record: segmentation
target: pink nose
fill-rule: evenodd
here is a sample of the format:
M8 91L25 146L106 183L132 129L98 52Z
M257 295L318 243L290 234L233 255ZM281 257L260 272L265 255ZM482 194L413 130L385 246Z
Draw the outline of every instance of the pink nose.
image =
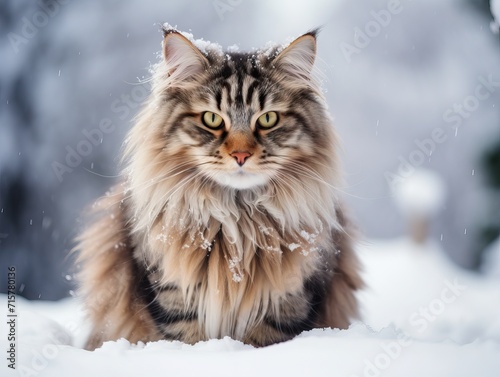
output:
M235 151L237 152L232 152L230 155L234 158L238 164L238 165L242 166L246 161L252 154L246 151Z

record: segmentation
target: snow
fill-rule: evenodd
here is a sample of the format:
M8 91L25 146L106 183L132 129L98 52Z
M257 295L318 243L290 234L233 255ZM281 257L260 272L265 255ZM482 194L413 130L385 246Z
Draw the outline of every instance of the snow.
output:
M219 44L212 42L204 40L203 38L195 39L192 33L181 31L167 23L163 24L164 29L169 29L177 31L185 37L199 49L202 53L207 54L211 52L221 55L223 54L223 48Z
M234 257L228 261L229 267L230 270L233 276L233 281L237 282L241 282L244 275L240 272L239 267L241 262L241 258Z
M236 53L240 51L239 46L236 44L232 44L234 45L228 46L226 50L231 53Z
M359 253L366 268L366 281L368 289L360 295L363 306L364 322L377 331L391 324L413 338L430 341L452 341L462 345L476 341L488 339L500 344L500 306L497 301L500 296L500 286L496 280L459 269L450 263L439 246L432 242L422 245L417 245L405 239L380 242L365 246Z
M497 376L500 365L500 286L497 280L466 272L452 265L438 245L433 243L418 246L406 239L366 242L359 247L359 255L365 267L364 275L368 288L360 294L364 318L346 330L330 329L316 329L302 334L291 341L259 349L228 338L187 345L177 341L161 341L134 345L123 339L105 344L94 352L81 350L88 328L78 299L67 299L54 303L17 298L18 328L17 367L21 370L2 369L2 376L18 375L47 376L87 376L91 375L122 376L174 375L191 376L199 375L236 376L347 376L351 377L372 376L440 376ZM0 305L6 306L6 296L2 295ZM1 341L6 343L6 334L1 334Z

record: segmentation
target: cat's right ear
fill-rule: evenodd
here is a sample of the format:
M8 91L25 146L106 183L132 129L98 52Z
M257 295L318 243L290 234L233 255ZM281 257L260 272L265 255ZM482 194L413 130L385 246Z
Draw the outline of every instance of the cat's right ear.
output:
M279 53L275 59L275 64L295 77L307 78L313 69L316 55L316 37L319 30L313 30L303 35L296 39L282 51Z
M209 66L209 62L199 49L195 45L179 32L173 29L163 29L164 36L163 45L163 55L170 78L174 81L178 80L183 81L189 80L205 70Z

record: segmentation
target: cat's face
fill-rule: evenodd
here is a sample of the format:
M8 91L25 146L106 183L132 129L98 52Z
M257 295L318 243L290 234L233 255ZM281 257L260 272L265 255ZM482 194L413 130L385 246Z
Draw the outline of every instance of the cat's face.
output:
M238 53L221 53L212 49L202 52L184 36L166 29L163 52L169 76L163 90L166 119L164 123L165 147L162 152L178 157L182 155L182 163L207 180L236 189L249 189L270 184L286 184L292 175L297 180L309 178L317 171L311 169L323 160L325 154L331 153L332 143L327 128L331 126L320 92L311 76L315 55L315 33L303 35L282 51L278 49L250 54Z

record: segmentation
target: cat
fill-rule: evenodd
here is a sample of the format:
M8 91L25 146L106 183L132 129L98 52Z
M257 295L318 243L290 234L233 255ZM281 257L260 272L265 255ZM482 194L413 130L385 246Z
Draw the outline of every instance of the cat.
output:
M358 305L355 294L363 285L357 258L353 250L353 228L346 219L339 196L341 180L337 158L338 143L321 89L313 77L317 31L308 32L286 46L276 46L248 53L223 51L217 45L195 40L165 24L161 60L154 68L151 94L125 141L124 179L94 205L88 227L77 239L80 290L93 328L85 349L94 350L105 341L125 338L133 343L166 339L191 343L226 336L259 347L288 340L306 330L325 327L346 328L358 315Z

